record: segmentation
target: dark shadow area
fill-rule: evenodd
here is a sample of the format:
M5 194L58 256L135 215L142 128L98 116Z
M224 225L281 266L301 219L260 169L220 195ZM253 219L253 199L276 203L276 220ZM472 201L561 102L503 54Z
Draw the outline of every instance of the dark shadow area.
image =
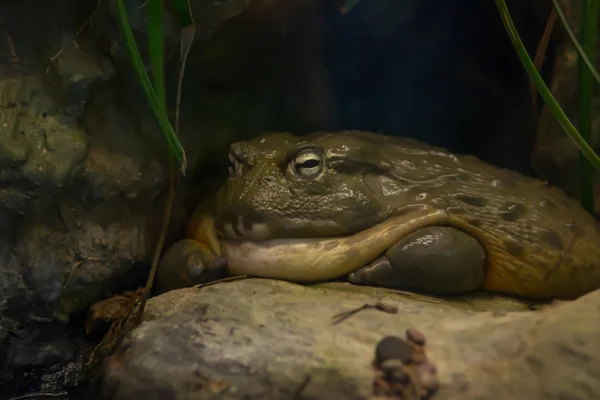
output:
M418 1L364 0L345 15L339 12L340 1L316 2L290 2L267 9L251 8L221 26L211 41L194 43L188 61L182 104L182 116L194 109L192 120L210 119L220 112L227 116L229 125L240 131L242 136L252 136L266 130L285 130L300 134L317 130L358 129L414 138L460 153L472 154L498 166L535 176L530 160L535 125L531 102L530 81L508 38L494 3L474 0ZM509 2L515 23L532 57L536 51L550 10L528 7L517 2ZM543 78L549 80L555 47L552 41L548 47L542 71ZM174 98L176 77L172 72L170 97ZM220 135L219 131L209 127L204 135ZM177 62L173 61L171 71L176 69Z

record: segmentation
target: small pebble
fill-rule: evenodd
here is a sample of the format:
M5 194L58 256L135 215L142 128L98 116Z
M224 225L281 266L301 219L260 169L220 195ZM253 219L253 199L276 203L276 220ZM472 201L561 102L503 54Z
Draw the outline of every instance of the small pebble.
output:
M428 362L418 367L417 372L421 386L429 391L436 390L438 386L438 382L436 374L437 374L437 368L430 362Z
M389 382L398 383L409 383L410 377L403 371L404 365L403 361L397 360L392 359L390 360L385 360L381 365L381 369L384 371L386 380Z
M390 336L383 339L379 342L376 348L375 355L377 365L381 365L383 361L392 359L399 360L407 364L412 358L413 349L411 345L405 341L397 337Z
M373 382L373 390L374 394L379 395L384 394L390 391L390 385L382 378L378 379Z
M422 364L418 367L420 371L423 371L432 374L437 374L437 369L436 365L429 361L426 361L426 362Z
M420 364L424 362L426 359L425 353L424 352L422 348L418 348L420 349L415 349L412 354L411 359L414 363Z
M378 302L375 307L379 310L385 312L392 314L396 314L398 312L398 308L396 306Z
M428 391L426 392L431 392L435 391L438 387L438 383L437 378L433 375L431 375L427 374L420 377L420 382L421 388L422 388Z
M422 346L425 345L426 340L424 334L416 329L411 327L406 330L406 336L408 340Z

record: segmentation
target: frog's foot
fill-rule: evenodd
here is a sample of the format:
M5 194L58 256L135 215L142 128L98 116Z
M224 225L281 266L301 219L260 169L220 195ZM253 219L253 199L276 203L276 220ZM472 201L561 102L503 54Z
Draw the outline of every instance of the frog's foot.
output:
M475 238L455 228L443 226L433 226L420 229L408 235L388 249L384 254L368 265L350 274L347 279L352 283L362 285L377 286L438 294L445 294L467 292L478 288L484 279L486 258L485 250Z
M156 276L155 287L159 293L163 293L167 291L208 282L222 278L225 275L227 263L225 259L217 255L207 246L193 239L184 239L173 244L165 253L158 266Z

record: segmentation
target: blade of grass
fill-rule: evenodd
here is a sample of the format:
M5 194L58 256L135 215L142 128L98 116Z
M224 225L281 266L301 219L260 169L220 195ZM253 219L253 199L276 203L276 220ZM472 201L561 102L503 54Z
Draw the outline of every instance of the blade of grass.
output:
M559 5L558 0L552 0L554 4L555 9L559 17L573 44L576 48L580 57L592 74L595 79L600 83L600 75L593 65L589 58L587 53L577 39ZM591 9L589 14L582 14L581 22L587 21L589 19L598 18L598 12L596 7L596 12L593 12ZM582 5L586 5L586 0L581 0L583 1ZM594 6L589 7L594 9Z
M162 0L148 0L148 41L149 57L154 80L155 94L159 109L159 113L167 119L166 94L164 76L164 46L162 21L163 13L163 7ZM140 300L140 306L134 318L134 324L138 325L142 320L145 309L154 281L158 264L159 263L171 218L175 193L176 170L174 157L169 156L169 183L163 219L149 274L147 278L145 287Z
M194 21L189 2L188 0L173 0L173 8L176 15L176 19L181 29L194 25Z
M166 115L160 112L160 105L153 87L147 74L130 26L126 9L122 0L115 0L117 11L119 18L119 23L133 68L138 78L161 131L166 140L170 156L174 158L177 163L180 167L180 172L185 175L187 164L184 150L174 133L173 129Z
M534 64L537 71L540 71L544 62L547 49L554 26L557 15L556 9L552 9L548 19L534 58ZM532 120L534 124L538 117L537 90L534 83L530 82L530 91L532 107Z
M196 31L195 27L195 23L189 0L173 0L176 13L180 28L180 68L178 80L176 105L175 126L176 133L179 133L180 111L180 105L183 77L185 70L187 58L192 45L194 41Z
M505 0L495 0L499 12L503 23L510 39L522 63L530 77L536 86L545 103L565 131L573 141L577 147L596 169L600 169L600 159L586 141L584 140L568 118L558 103L535 68L535 66L528 53L518 34L510 16Z
M148 38L149 58L153 76L155 93L158 101L159 111L166 116L166 96L164 76L164 71L163 28L162 23L163 13L162 0L148 0Z
M192 24L186 27L181 29L180 42L181 40L180 53L181 60L177 91L176 109L175 124L176 134L179 130L180 114L180 104L184 71L185 71L186 64L187 58L195 37L195 26L192 22Z
M587 57L594 59L595 54L598 14L600 7L600 0L582 0L579 37L582 51L578 60L579 80L578 84L579 104L579 122L578 127L583 139L590 143L592 142L592 127L593 113L592 104L594 88L593 69L588 67ZM581 182L580 188L584 207L593 213L594 211L594 196L593 191L595 176L595 172L589 162L582 156L580 156Z
M149 295L152 288L161 254L163 249L172 213L176 190L176 172L172 158L170 159L169 184L168 193L165 205L165 211L157 245L153 257L151 268L147 279L145 288L140 302L140 306L135 316L134 322L135 326L141 323ZM179 111L183 77L187 56L192 45L195 32L195 27L190 9L190 19L192 24L181 29L181 58L177 90L175 122L175 135L179 136ZM156 56L156 64L151 67L162 70L163 72L163 66L162 57ZM160 52L162 52L162 36L156 38L160 45ZM158 47L157 43L150 43L151 48ZM164 79L161 73L158 79ZM158 0L158 4L160 5L160 0ZM157 15L152 16L157 18Z

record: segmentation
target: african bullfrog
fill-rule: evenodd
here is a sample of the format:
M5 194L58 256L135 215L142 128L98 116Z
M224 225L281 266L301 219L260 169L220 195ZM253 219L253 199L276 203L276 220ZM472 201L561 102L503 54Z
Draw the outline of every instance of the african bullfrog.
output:
M222 276L223 270L232 275L247 275L307 283L345 278L351 283L441 294L461 293L479 289L534 298L576 297L600 287L600 229L595 219L559 189L513 171L500 169L471 156L460 156L415 140L358 131L345 131L297 136L287 133L268 133L249 141L235 143L230 146L228 180L216 193L199 205L190 223L187 238L173 244L165 254L159 266L156 283L160 292L204 282Z

